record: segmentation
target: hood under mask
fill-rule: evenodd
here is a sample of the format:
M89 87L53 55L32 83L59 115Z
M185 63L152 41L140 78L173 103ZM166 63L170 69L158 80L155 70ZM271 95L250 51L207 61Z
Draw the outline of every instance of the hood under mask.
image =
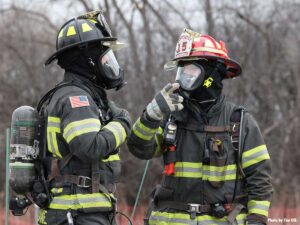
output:
M108 89L116 88L117 90L121 88L124 84L124 75L123 70L119 68L118 62L117 62L111 49L102 50L98 48L93 48L86 50L74 50L65 53L62 57L58 58L58 64L67 72L74 73L89 79L90 81L103 88ZM115 75L116 71L118 73L117 76Z

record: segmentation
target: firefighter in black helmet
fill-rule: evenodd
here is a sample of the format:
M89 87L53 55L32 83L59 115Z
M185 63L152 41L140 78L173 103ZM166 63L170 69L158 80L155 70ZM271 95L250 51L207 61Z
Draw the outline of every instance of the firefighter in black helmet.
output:
M202 35L186 28L181 35L176 47L175 58L165 65L167 69L177 68L175 83L166 85L146 107L140 117L133 126L132 131L127 143L130 151L139 158L146 159L163 156L164 167L162 183L153 192L153 201L146 218L146 224L155 225L166 224L207 225L227 225L231 224L240 225L248 224L263 225L267 223L268 212L272 193L272 186L270 180L271 165L269 154L256 121L249 112L226 99L222 92L222 80L240 76L242 67L235 61L229 58L225 43L215 41L210 35Z
M44 105L43 109L47 116L46 138L47 142L47 153L45 159L46 176L52 200L48 206L40 211L39 218L39 224L51 224L102 225L115 224L114 216L116 200L113 194L115 190L115 184L120 173L119 147L125 140L131 130L131 120L128 112L124 109L118 107L112 102L107 99L105 89L114 89L119 90L124 84L124 74L115 57L113 51L123 46L116 38L112 37L111 32L101 12L91 12L70 20L63 25L58 33L56 45L56 52L46 61L45 65L49 64L56 58L59 66L65 70L64 80L44 98Z

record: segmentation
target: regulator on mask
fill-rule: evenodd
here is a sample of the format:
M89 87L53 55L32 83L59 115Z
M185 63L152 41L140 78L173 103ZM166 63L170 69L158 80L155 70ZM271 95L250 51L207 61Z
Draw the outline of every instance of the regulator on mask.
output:
M11 199L10 204L10 208L13 212L14 215L21 215L24 208L31 204L30 200L26 198L26 194L31 191L33 184L36 179L36 174L35 169L34 162L37 158L39 154L38 150L34 145L35 130L38 119L38 115L37 111L33 108L29 106L23 106L18 108L13 112L11 126L10 163L10 176L9 181L10 185L13 190L17 195Z

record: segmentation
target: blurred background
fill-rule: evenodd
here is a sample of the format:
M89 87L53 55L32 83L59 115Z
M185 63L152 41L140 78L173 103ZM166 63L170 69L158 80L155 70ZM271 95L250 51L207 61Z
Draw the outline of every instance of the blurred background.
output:
M163 72L163 64L174 56L175 46L180 34L185 27L214 37L217 41L222 40L226 43L231 57L241 63L243 70L242 76L236 79L224 81L224 92L233 101L246 107L256 118L260 126L269 150L273 164L273 183L275 190L270 218L296 218L296 222L275 223L270 220L269 224L300 224L300 150L300 89L300 0L267 0L263 1L221 0L94 0L0 0L0 144L1 148L0 163L0 224L4 224L5 170L5 129L10 127L11 115L14 109L22 105L35 106L44 93L49 90L62 79L63 72L55 63L46 68L42 65L46 58L54 51L57 31L66 20L90 10L103 10L114 35L127 44L127 48L117 53L118 60L125 70L128 83L120 92L108 91L109 95L115 102L128 109L134 121L140 115L144 107L165 84L175 79L174 72ZM121 152L123 170L117 192L119 209L130 215L146 161L135 159L124 145ZM162 159L151 160L134 223L143 224L142 219L151 191L160 180L162 172ZM10 224L17 225L34 224L34 210L30 209L27 215L16 220L10 214ZM120 220L122 224L128 224L124 220Z

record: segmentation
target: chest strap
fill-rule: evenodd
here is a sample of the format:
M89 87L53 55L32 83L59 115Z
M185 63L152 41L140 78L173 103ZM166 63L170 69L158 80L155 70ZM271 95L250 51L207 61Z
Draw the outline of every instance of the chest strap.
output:
M230 132L232 131L232 127L230 126L210 126L206 125L205 127L204 125L204 131L207 132Z
M92 177L81 176L68 174L64 175L61 175L60 171L68 164L72 157L72 155L70 152L67 156L60 160L58 159L53 159L51 162L51 172L48 177L48 182L50 183L53 179L55 182L55 186L60 187L64 185L62 184L68 182L74 184L75 184L79 187L83 187L86 188L92 186L92 193L97 193L100 191L103 193L107 194L112 193L112 192L114 188L110 188L111 192L103 185L100 184L100 177L98 161L97 163L96 161L92 163Z
M191 219L195 219L197 214L205 214L211 213L212 209L211 205L205 205L190 203L185 203L174 201L158 201L156 205L157 206L159 210L163 210L167 208L183 211L190 213L191 217Z

